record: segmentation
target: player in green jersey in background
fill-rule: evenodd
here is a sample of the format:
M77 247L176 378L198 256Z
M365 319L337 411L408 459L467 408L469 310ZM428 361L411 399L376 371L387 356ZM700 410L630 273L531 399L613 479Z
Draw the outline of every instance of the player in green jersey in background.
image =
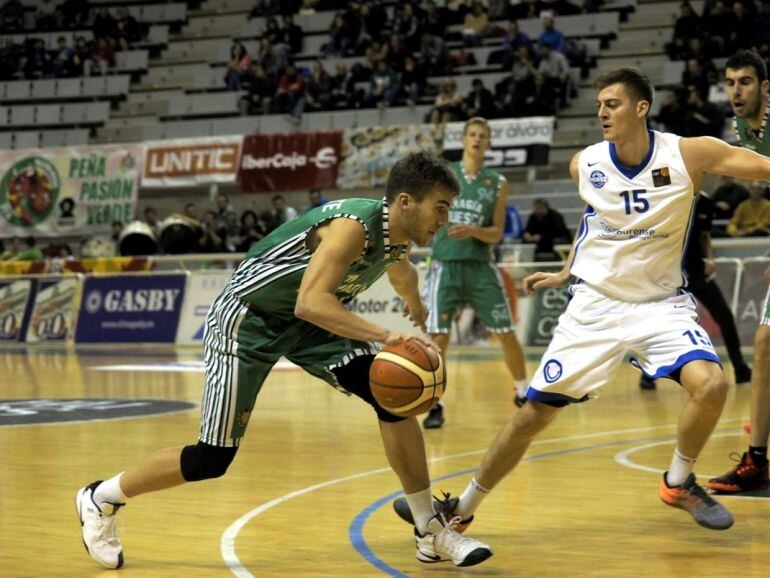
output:
M424 293L425 302L429 309L428 331L445 356L449 344L452 320L459 305L463 303L470 305L493 333L497 334L502 344L505 362L515 381L516 388L515 401L520 406L525 402L524 393L527 385L524 353L515 333L511 310L500 273L493 260L492 247L501 241L504 229L508 183L501 174L484 167L484 156L491 143L491 130L487 121L479 116L466 121L463 134L463 159L451 165L461 184L461 191L450 212L449 225L437 233L432 250L432 259ZM444 421L443 406L439 405L431 411L422 424L427 428L440 428Z
M722 476L709 480L708 488L721 493L736 493L766 488L769 484L767 450L770 431L770 289L766 297L762 318L755 335L753 368L751 384L751 436L748 449L734 468ZM770 158L770 137L767 125L770 114L770 100L767 95L770 87L765 63L757 53L744 50L737 53L727 60L725 74L725 83L734 115L734 126L741 146ZM764 273L765 279L770 281L770 266Z

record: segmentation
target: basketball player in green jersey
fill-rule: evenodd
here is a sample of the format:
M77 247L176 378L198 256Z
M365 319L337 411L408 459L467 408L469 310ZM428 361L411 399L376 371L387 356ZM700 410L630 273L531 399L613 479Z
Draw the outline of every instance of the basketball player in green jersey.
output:
M770 431L770 289L765 299L764 311L755 335L751 401L751 436L748 449L733 469L722 476L709 480L708 488L721 493L736 493L766 488L770 485L767 450ZM767 125L770 114L770 99L768 95L770 84L765 63L759 55L750 51L740 51L727 60L725 74L725 83L734 115L734 126L741 146L770 158L770 132ZM770 282L770 267L765 272L765 278Z
M464 302L472 307L492 332L498 335L502 343L505 362L516 383L515 403L520 406L525 402L526 376L524 353L514 330L511 309L507 299L501 275L492 259L492 246L500 242L504 228L508 183L502 175L483 166L485 152L490 148L491 133L490 126L484 118L474 117L467 121L464 128L462 160L451 165L461 184L461 192L450 213L449 225L437 233L432 252L432 259L423 297L430 312L428 319L428 330L444 356L449 344L452 320L459 305ZM440 404L431 411L422 424L427 428L440 428L444 421L443 408Z
M427 154L414 154L398 161L390 172L384 200L354 199L329 202L281 226L251 248L208 313L204 338L205 382L198 444L164 449L145 457L137 465L103 482L94 482L78 491L76 501L84 543L91 558L108 569L123 566L123 550L115 529L115 513L130 497L183 484L223 476L235 456L262 384L275 363L283 356L344 393L356 395L372 406L378 418L386 455L419 519L415 531L418 560L428 563L451 559L458 567L478 564L493 554L487 545L457 533L456 523L434 513L424 444L416 418L402 418L388 413L374 400L369 387L368 372L379 343L392 344L401 339L415 339L432 346L427 336L399 334L365 320L343 306L387 272L391 283L404 300L414 323L423 328L427 313L418 293L417 271L407 258L409 243L428 244L437 230L447 223L450 205L459 191L459 183L446 163Z

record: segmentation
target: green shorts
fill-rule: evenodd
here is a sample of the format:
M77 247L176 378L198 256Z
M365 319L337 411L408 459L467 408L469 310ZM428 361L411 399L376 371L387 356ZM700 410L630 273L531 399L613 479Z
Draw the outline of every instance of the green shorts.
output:
M770 326L770 287L765 297L764 310L760 321L760 325Z
M514 331L511 310L499 270L494 263L479 261L443 261L433 260L430 265L424 289L423 299L429 311L427 326L430 334L448 333L456 311L461 304L469 304L493 333L505 333Z
M348 381L362 382L360 391L355 384L342 383L337 373L358 357L375 355L379 350L377 344L350 340L334 335L319 327L298 319L279 319L256 311L235 298L223 294L213 304L207 317L204 338L205 382L199 440L205 443L221 447L236 447L244 434L258 394L265 379L276 362L283 356L309 373L324 380L334 387L346 393L354 393L374 406L381 420L394 421L399 419L388 420L371 396L368 380L368 366L361 368L356 378Z

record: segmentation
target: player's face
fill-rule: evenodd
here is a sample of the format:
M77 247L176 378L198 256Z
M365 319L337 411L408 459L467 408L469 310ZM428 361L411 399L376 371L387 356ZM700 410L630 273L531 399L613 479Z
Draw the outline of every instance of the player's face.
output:
M483 160L484 155L490 146L490 135L488 129L484 125L478 124L473 124L467 127L462 139L464 149L464 153L476 159Z
M725 69L725 85L734 114L740 118L754 118L759 114L763 95L767 93L770 82L766 81L759 83L756 73L751 66L737 69Z
M600 90L597 96L598 116L603 132L604 139L614 142L633 132L638 128L639 123L644 121L648 105L647 101L637 101L631 97L624 85L617 83Z
M440 227L448 224L449 210L455 198L450 192L440 187L436 187L424 196L421 202L414 202L407 218L409 239L418 245L425 246L429 244Z

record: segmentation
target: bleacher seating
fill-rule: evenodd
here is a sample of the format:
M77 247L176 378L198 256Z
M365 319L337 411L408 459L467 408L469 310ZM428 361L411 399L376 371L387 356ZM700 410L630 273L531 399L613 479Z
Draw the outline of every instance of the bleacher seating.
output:
M0 102L6 103L15 102L75 100L80 99L111 99L125 96L128 92L130 77L126 74L113 76L78 78L46 79L13 81L0 82Z

